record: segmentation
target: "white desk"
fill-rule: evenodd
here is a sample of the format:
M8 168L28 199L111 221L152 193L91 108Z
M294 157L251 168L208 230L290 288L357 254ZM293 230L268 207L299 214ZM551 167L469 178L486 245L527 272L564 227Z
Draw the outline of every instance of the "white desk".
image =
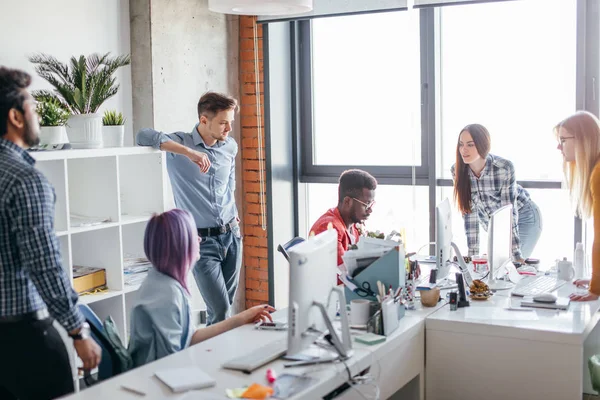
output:
M294 368L283 368L284 360L277 360L255 371L249 375L239 372L220 368L223 362L236 356L250 351L251 346L258 346L285 337L286 332L261 331L254 329L252 325L246 325L167 357L116 377L93 387L84 390L66 398L91 400L108 399L112 400L125 399L181 399L184 394L174 394L154 376L155 371L174 367L197 366L217 380L217 386L197 392L197 399L225 399L225 389L241 387L254 383L266 384L265 373L268 368L273 368L279 376L285 373L298 374L304 373L318 379L317 383L305 391L296 395L293 399L314 399L321 398L347 382L347 373L343 364L326 364L312 367ZM354 354L347 362L353 376L370 367L370 373L377 378L381 392L381 399L395 398L401 394L403 398L424 399L424 371L425 317L444 305L442 301L438 307L408 311L406 316L400 320L399 327L384 343L374 346L366 346L353 342ZM123 384L143 389L146 393L144 397L124 391L121 387ZM364 398L351 388L341 395L339 399L359 399ZM279 320L285 311L281 311L274 316ZM409 387L399 392L405 386Z
M446 306L426 318L426 396L428 400L447 399L485 400L504 399L554 399L558 400L581 399L585 379L589 380L586 360L592 351L598 352L596 331L592 333L600 317L600 301L578 303L572 302L568 311L536 309L532 312L505 311L503 307L520 305L520 298L509 297L510 291L499 291L488 301L471 301L471 306L452 311ZM566 296L575 291L575 286L568 284L558 290L558 296ZM589 348L584 356L584 345ZM527 320L528 316L538 318Z

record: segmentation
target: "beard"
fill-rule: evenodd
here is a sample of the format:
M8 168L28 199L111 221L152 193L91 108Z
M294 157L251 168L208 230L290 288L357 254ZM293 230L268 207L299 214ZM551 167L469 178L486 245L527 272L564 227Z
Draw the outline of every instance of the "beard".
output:
M25 123L25 127L23 140L25 144L29 147L33 147L38 145L40 142L39 132L35 131L33 126L26 119Z

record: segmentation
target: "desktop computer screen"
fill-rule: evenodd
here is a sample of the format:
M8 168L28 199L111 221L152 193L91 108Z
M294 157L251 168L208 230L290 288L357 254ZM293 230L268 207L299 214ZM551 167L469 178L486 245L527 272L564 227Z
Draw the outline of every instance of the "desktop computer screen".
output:
M509 262L512 262L512 205L508 204L495 211L490 217L488 229L488 256L489 274L488 285L492 289L497 290L513 288L513 284L507 281L500 281L496 280L498 275Z
M436 267L438 271L437 279L441 280L447 277L450 269L450 262L452 250L452 224L450 203L447 197L441 203L436 206L435 221L435 227L436 237L435 246L436 252L435 256L436 260Z
M288 323L288 345L287 356L293 356L308 348L317 338L327 331L326 324L320 310L314 305L315 301L326 306L329 319L334 320L337 310L337 301L329 301L330 294L337 281L337 232L332 229L321 233L289 249L290 261L290 273ZM345 308L345 303L340 306Z

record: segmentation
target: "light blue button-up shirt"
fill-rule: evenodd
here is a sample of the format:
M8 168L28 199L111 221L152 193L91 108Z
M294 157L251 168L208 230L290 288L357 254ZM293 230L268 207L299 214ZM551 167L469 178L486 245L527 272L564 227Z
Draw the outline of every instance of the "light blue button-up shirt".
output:
M130 321L130 338L128 350L134 362L134 366L137 367L182 350L190 345L194 331L188 294L178 281L156 270L151 268L137 293L135 304L132 310Z
M167 169L172 185L175 201L177 207L188 211L193 215L197 228L208 228L222 226L238 216L234 195L235 189L235 160L238 150L238 146L234 139L228 137L223 141L218 141L214 146L207 146L198 132L196 125L191 133L177 132L168 134L150 129L142 129L137 135L136 140L138 145L149 146L159 149L161 144L171 140L197 151L207 154L211 163L211 167L207 173L202 173L198 165L194 163L186 156L173 153L167 153Z

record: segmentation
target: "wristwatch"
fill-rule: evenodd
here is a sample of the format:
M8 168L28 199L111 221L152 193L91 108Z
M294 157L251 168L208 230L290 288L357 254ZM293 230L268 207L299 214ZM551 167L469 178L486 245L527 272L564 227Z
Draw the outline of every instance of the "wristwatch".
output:
M77 333L68 335L74 340L84 340L90 338L90 327L88 323L84 322L82 325L81 329Z

